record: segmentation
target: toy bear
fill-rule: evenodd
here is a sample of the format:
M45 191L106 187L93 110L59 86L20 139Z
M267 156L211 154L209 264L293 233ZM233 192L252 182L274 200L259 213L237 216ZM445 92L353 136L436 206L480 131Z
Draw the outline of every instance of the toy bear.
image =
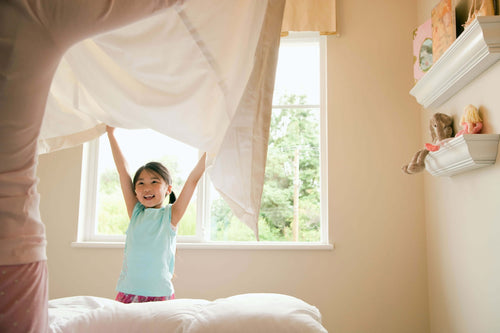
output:
M441 113L435 113L430 120L429 126L432 140L432 144L426 144L426 148L422 149L415 153L409 164L402 167L402 171L407 174L414 174L422 171L425 167L425 159L430 149L434 151L438 149L439 145L448 139L453 137L453 118L445 114Z

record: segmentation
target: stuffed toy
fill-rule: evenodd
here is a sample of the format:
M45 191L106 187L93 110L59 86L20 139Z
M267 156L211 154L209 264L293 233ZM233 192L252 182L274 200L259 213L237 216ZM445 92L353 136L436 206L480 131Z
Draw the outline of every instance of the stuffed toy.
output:
M480 116L477 108L472 105L468 105L465 109L463 114L461 118L461 125L463 129L458 132L455 136L455 138L463 134L476 134L481 132L483 126L483 122Z
M417 151L411 160L409 164L402 167L403 172L407 174L414 174L422 171L425 167L425 159L429 152L432 151L438 150L440 145L453 137L453 118L443 113L435 113L430 120L429 126L432 140L432 144L426 144L426 148Z

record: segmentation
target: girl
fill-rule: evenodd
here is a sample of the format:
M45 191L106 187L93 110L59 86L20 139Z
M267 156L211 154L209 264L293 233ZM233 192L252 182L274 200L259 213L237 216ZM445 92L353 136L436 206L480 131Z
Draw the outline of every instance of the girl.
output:
M118 294L116 300L125 303L156 301L174 299L174 289L171 281L174 269L176 245L176 229L191 199L197 184L205 170L205 153L201 158L190 174L177 200L172 190L172 180L168 170L161 163L151 162L139 168L132 181L128 172L127 164L114 135L114 128L107 126L107 132L113 156L119 175L121 187L130 219L130 223L127 232L123 265L117 287ZM170 203L163 207L163 202L168 195Z

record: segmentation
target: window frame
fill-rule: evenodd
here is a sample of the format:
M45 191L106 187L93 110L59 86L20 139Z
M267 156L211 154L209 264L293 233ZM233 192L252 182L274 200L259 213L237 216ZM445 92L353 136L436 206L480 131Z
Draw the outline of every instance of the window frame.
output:
M320 214L321 222L319 242L265 242L261 241L245 242L235 241L227 242L210 240L210 225L209 221L210 211L209 202L210 190L208 177L203 176L198 185L197 192L197 212L196 223L196 236L177 236L177 248L196 249L243 249L257 250L280 249L298 249L317 250L334 248L329 239L328 184L328 159L327 104L326 84L327 78L327 55L327 37L314 33L306 32L296 33L290 32L288 36L282 38L282 42L291 43L304 41L317 40L319 45L320 96L319 105L273 105L273 109L284 108L319 108L320 116L320 194ZM119 248L124 247L125 235L100 235L95 233L98 181L99 138L83 144L80 199L77 240L71 244L75 247L98 247Z

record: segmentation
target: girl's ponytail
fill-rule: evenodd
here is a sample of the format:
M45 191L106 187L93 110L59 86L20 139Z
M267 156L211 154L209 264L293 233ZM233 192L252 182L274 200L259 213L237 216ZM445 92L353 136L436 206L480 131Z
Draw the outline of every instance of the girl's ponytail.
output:
M176 196L174 192L172 190L169 196L169 204L173 204L176 200Z

